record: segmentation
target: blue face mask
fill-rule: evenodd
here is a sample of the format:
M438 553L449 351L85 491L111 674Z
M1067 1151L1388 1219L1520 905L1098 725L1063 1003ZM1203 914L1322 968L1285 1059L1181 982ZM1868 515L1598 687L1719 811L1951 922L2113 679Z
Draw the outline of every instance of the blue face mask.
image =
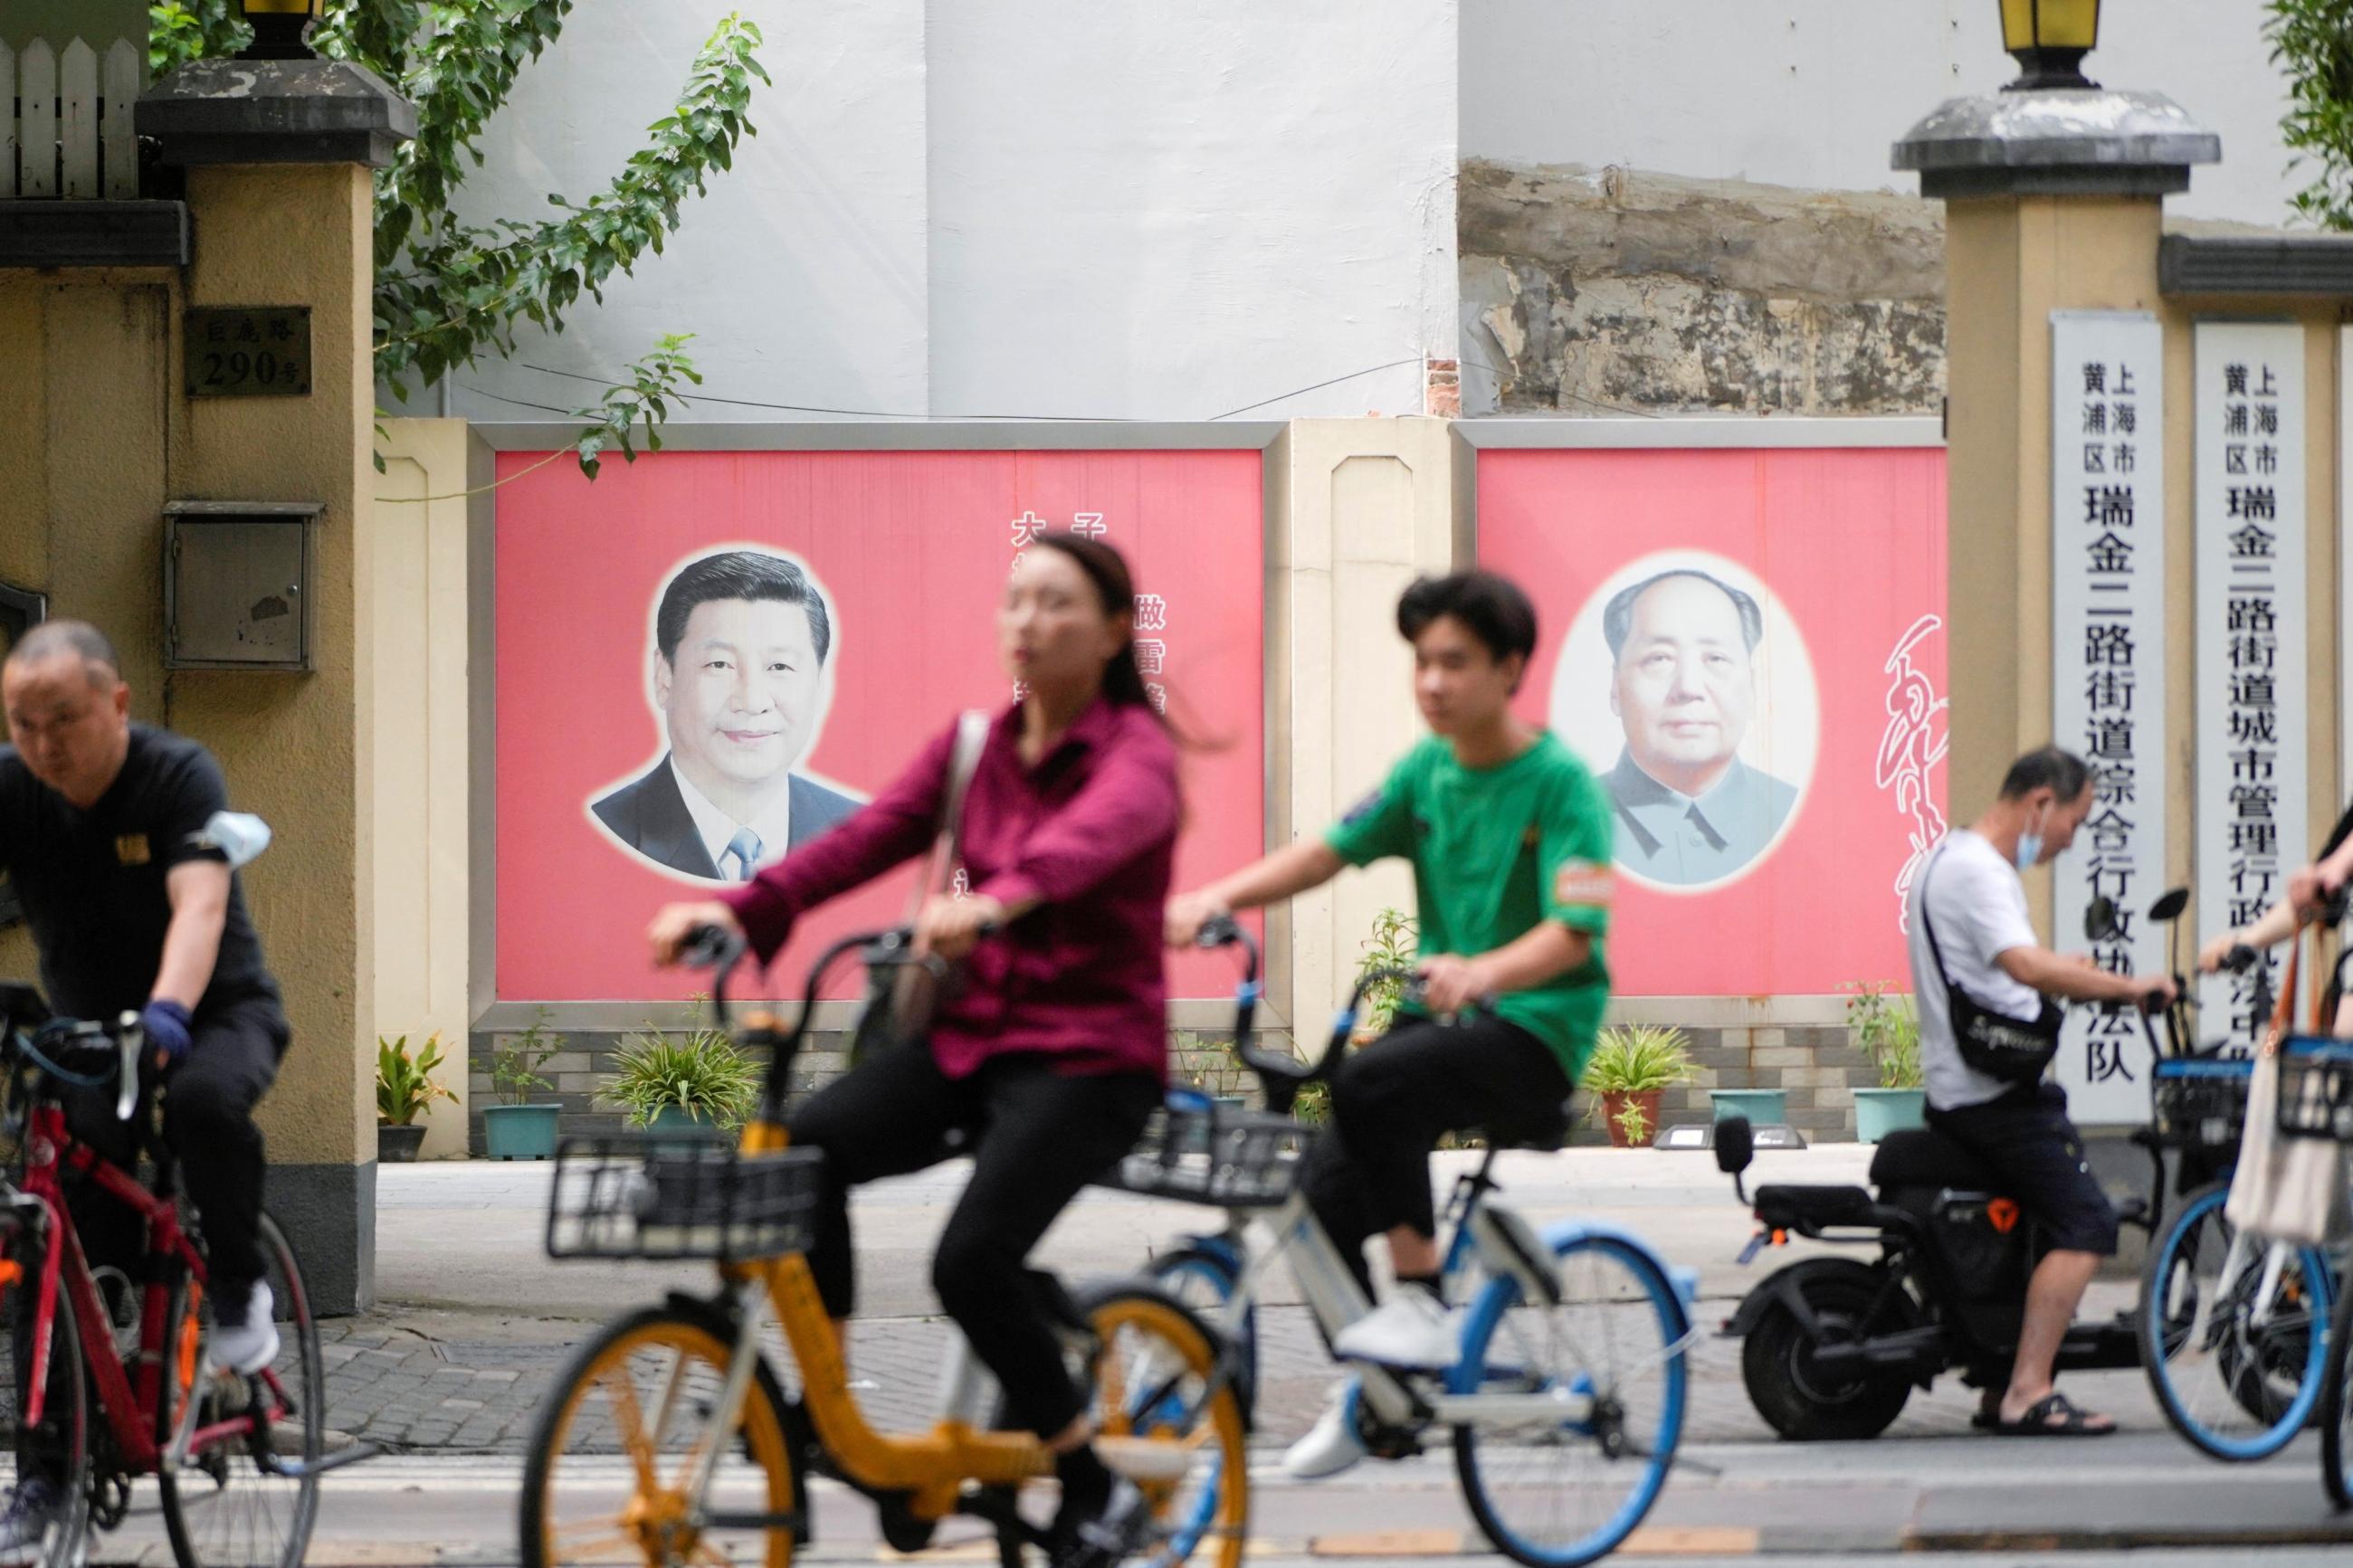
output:
M2014 857L2014 863L2019 870L2023 871L2031 868L2041 860L2044 837L2039 828L2030 828L2021 831L2017 842Z

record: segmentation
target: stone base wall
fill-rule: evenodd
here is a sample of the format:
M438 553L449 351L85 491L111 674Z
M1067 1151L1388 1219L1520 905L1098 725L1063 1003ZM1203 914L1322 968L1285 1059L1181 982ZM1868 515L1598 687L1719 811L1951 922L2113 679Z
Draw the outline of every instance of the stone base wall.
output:
M597 1102L596 1093L614 1076L618 1054L637 1030L605 1032L565 1030L566 1049L549 1058L540 1074L555 1084L554 1091L535 1093L533 1101L561 1105L560 1130L563 1134L617 1131L624 1128L623 1113ZM1233 1056L1221 1033L1176 1029L1171 1033L1171 1081L1219 1095L1253 1095L1257 1079ZM847 1032L814 1030L796 1060L790 1089L797 1100L848 1070ZM516 1037L509 1033L479 1032L470 1037L472 1070L468 1100L470 1147L478 1153L484 1146L481 1109L499 1103L488 1070L495 1049ZM1289 1049L1289 1035L1269 1031L1259 1037L1269 1049Z
M1811 1142L1852 1141L1856 1135L1853 1090L1879 1086L1876 1069L1842 1025L1824 1026L1686 1028L1694 1070L1690 1086L1669 1089L1661 1101L1661 1126L1704 1124L1712 1119L1711 1089L1783 1089L1789 1123ZM1579 1144L1607 1143L1605 1129L1580 1114L1572 1141Z
M1715 1089L1780 1089L1786 1093L1788 1121L1811 1142L1852 1141L1855 1135L1853 1089L1876 1086L1876 1071L1842 1026L1687 1028L1694 1075L1691 1086L1669 1090L1661 1105L1662 1126L1704 1123L1713 1115L1708 1090ZM563 1133L619 1131L624 1125L620 1112L596 1103L596 1092L613 1076L617 1054L631 1032L567 1031L567 1049L549 1060L542 1074L555 1082L555 1090L533 1098L561 1105ZM1233 1056L1221 1033L1177 1029L1171 1033L1171 1081L1215 1095L1238 1095L1256 1103L1258 1081ZM815 1032L796 1062L791 1089L797 1099L847 1070L846 1036L838 1030ZM487 1070L493 1048L512 1037L480 1032L473 1037L469 1119L470 1148L483 1148L480 1109L497 1102ZM1599 1124L1580 1114L1571 1142L1582 1145L1608 1142ZM1292 1049L1290 1035L1271 1031L1260 1037L1267 1049Z

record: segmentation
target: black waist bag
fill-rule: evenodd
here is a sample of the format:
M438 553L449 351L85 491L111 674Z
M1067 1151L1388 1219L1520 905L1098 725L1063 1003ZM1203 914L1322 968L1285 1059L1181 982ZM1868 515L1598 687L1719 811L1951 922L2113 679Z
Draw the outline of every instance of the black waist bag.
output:
M1927 880L1936 862L1933 858L1921 877L1920 920L1947 994L1949 1021L1963 1062L1973 1070L2005 1082L2024 1083L2038 1079L2056 1055L2063 1018L2062 1009L2045 996L2034 1020L2021 1020L1979 1005L1951 980L1928 916Z

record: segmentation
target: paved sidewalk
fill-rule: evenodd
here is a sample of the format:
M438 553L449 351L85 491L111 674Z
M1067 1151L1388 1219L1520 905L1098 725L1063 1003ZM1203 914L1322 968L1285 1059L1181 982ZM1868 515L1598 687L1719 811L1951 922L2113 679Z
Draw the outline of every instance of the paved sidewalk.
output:
M383 1167L379 1174L379 1310L324 1323L332 1427L408 1450L516 1452L526 1444L534 1411L571 1351L613 1314L672 1289L708 1290L708 1270L683 1267L550 1262L541 1247L550 1167L472 1162ZM1734 1262L1752 1223L1705 1153L1585 1150L1506 1155L1499 1167L1511 1202L1539 1221L1577 1214L1609 1219L1645 1236L1672 1261L1701 1269L1702 1321L1711 1330L1767 1266L1743 1271ZM874 1421L889 1429L926 1426L949 1331L927 1289L930 1247L963 1184L963 1166L954 1164L860 1191L855 1201L861 1298L850 1343L853 1371ZM1050 1235L1040 1258L1073 1280L1127 1272L1187 1232L1214 1227L1217 1215L1198 1208L1107 1192L1086 1194ZM1335 1374L1304 1310L1281 1279L1261 1315L1260 1442L1285 1443L1311 1424ZM1739 1344L1708 1336L1695 1347L1691 1440L1745 1441L1767 1437L1738 1385ZM1830 1183L1860 1180L1871 1151L1855 1145L1761 1155L1754 1179ZM2137 1372L2071 1379L2078 1397L2114 1412L2127 1429L2163 1429ZM1973 1397L1949 1379L1930 1394L1915 1394L1893 1435L1930 1436L1964 1432ZM2129 1302L2129 1286L2098 1287L2109 1306ZM1439 1155L1441 1173L1459 1168L1474 1156Z

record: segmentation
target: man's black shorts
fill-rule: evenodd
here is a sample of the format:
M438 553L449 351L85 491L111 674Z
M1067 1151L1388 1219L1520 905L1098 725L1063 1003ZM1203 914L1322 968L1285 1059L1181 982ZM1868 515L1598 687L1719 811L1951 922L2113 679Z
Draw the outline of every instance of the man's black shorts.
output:
M2118 1229L2114 1206L2090 1171L2080 1134L2066 1114L2066 1090L2055 1083L2045 1081L1985 1104L1949 1110L1927 1109L1927 1125L1966 1147L2002 1178L2004 1194L2014 1198L2037 1224L2050 1247L2112 1257L2117 1249Z

